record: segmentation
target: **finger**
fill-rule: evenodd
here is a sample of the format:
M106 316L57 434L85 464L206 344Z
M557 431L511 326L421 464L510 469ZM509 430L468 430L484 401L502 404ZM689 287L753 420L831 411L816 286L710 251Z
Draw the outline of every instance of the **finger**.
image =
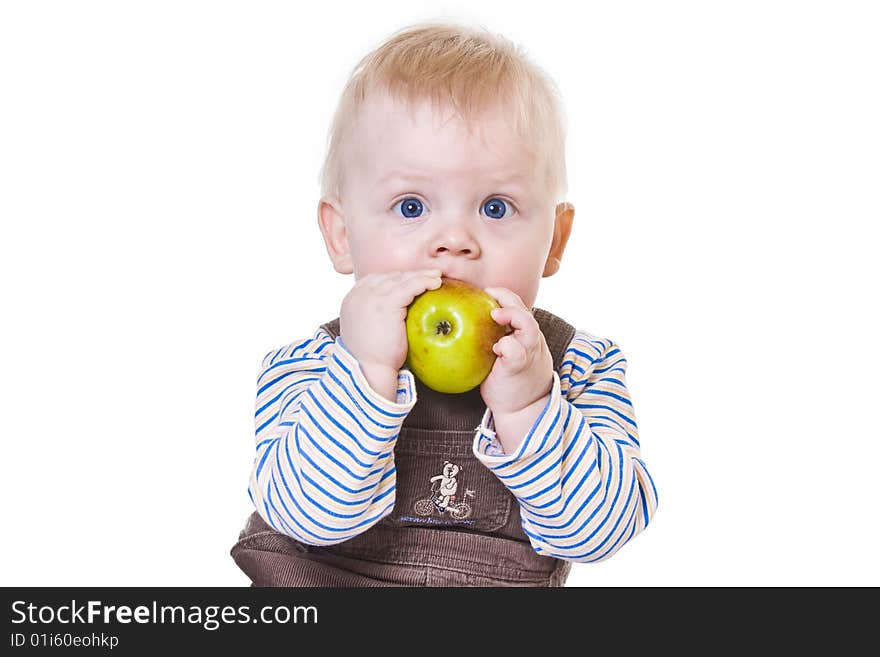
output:
M440 278L442 271L439 269L426 269L422 270L412 270L389 272L388 277L382 282L395 284L405 281L427 277L432 278Z
M362 277L359 282L362 286L371 289L379 288L385 285L390 281L399 278L402 272L398 271L390 271L386 272L373 272Z
M523 308L513 307L504 307L494 309L490 312L494 321L500 325L509 325L517 336L524 344L528 348L536 343L540 329L531 312Z
M496 323L508 326L508 334L516 339L527 354L540 348L541 343L544 339L539 326L531 312L520 308L500 308L492 310L491 314Z
M409 272L397 283L406 286L412 285L411 289L415 290L422 286L418 293L427 289L435 289L442 284L441 269L431 269L427 270L420 270Z
M493 352L500 358L505 366L514 366L525 361L526 357L526 351L517 339L513 335L509 335L502 338L493 345Z
M390 293L397 288L401 286L408 286L411 281L416 281L420 280L433 283L435 279L440 281L441 272L438 268L433 270L420 270L389 272L389 275L383 279L379 287L383 293Z
M483 289L485 291L496 299L502 307L518 307L528 310L521 298L515 293L507 288L499 287L489 287Z
M415 297L429 289L436 289L440 287L442 283L440 274L426 273L421 273L401 280L388 290L388 294L402 307L407 306L412 302Z
M430 268L432 269L417 270L411 271L407 273L410 278L426 277L433 278L440 278L442 274L442 270L438 268Z

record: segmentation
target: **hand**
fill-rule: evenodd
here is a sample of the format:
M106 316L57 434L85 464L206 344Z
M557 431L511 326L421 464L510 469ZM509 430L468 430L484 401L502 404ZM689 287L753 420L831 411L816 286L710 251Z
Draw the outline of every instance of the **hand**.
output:
M518 295L508 289L499 287L484 289L498 301L502 308L492 310L492 317L499 325L508 325L514 330L494 344L493 350L497 357L490 373L480 386L481 397L496 417L496 427L499 415L514 415L537 405L543 406L543 402L551 391L553 380L553 359L537 321Z
M358 361L368 380L377 392L394 401L395 397L388 394L389 378L393 373L392 384L396 391L397 375L407 356L408 346L405 324L407 308L416 296L429 289L435 289L441 286L441 269L402 272L398 271L374 273L365 276L357 282L343 300L340 312L340 336L345 346ZM382 380L382 385L376 383L379 376Z

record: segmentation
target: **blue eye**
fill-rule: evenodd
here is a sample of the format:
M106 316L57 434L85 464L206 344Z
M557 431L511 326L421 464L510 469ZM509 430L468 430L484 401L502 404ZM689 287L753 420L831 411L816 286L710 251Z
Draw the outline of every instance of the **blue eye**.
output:
M508 208L505 202L498 198L492 198L485 202L483 206L484 214L488 217L494 219L502 219L507 215Z
M396 204L396 208L400 207L400 212L404 218L418 218L422 213L424 208L423 207L422 202L415 198L406 198Z

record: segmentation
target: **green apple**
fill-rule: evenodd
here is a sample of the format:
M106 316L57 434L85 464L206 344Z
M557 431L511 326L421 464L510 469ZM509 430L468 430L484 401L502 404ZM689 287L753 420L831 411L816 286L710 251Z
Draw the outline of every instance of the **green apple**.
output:
M496 359L492 346L509 331L508 327L497 324L490 315L491 311L499 306L496 300L484 290L460 280L443 277L441 287L419 294L408 307L406 322L408 353L405 364L420 381L433 390L444 393L464 393L480 385L490 372Z

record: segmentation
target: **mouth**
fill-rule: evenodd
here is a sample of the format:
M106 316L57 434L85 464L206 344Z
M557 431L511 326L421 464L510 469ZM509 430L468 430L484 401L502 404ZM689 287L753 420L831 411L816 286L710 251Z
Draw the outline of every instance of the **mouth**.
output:
M480 287L480 285L470 277L463 276L452 272L442 271L441 276L442 278L451 279L463 282L476 287Z

